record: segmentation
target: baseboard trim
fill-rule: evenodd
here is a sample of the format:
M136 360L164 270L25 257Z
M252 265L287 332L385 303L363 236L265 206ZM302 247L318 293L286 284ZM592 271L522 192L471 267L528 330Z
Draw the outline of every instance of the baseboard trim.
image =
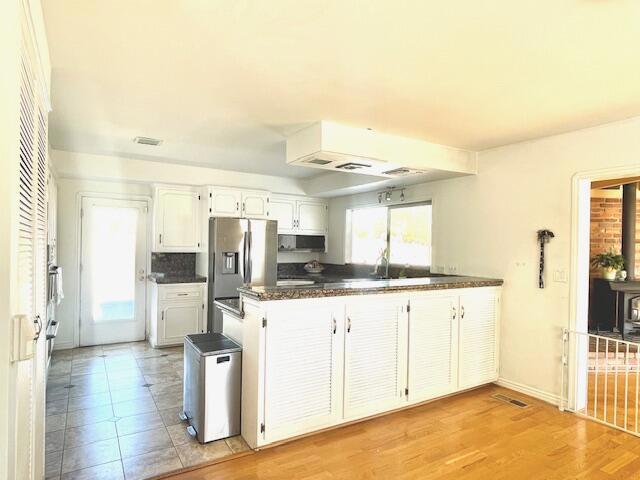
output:
M72 341L64 342L57 342L57 340L54 344L54 348L53 349L54 351L59 350L63 350L70 349L74 348L74 345Z
M500 377L495 383L500 386L525 394L551 404L556 406L560 405L560 397L557 395L537 389L533 387L508 380Z

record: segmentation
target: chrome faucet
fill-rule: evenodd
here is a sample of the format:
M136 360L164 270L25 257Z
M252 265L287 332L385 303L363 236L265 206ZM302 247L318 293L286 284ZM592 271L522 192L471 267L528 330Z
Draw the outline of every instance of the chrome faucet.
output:
M389 260L388 249L384 247L381 251L380 255L377 260L372 273L373 276L387 278L389 277ZM380 270L384 263L384 273L380 273Z

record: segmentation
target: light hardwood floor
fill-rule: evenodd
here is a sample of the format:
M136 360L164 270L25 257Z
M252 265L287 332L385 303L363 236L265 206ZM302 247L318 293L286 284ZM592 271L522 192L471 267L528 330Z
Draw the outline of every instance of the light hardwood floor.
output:
M640 478L640 439L569 413L563 413L553 406L496 386L488 386L456 396L360 423L311 436L240 458L167 478L187 480L340 479L586 479ZM504 393L527 402L530 406L524 409L491 398L494 393Z

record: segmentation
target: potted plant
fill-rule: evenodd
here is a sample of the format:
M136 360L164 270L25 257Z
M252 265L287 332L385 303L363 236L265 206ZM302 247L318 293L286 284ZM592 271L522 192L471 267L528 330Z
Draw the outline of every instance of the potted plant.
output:
M600 267L602 270L602 275L604 279L613 281L616 277L617 272L624 268L624 257L611 249L609 252L597 254L592 258L591 263L592 267L596 268Z

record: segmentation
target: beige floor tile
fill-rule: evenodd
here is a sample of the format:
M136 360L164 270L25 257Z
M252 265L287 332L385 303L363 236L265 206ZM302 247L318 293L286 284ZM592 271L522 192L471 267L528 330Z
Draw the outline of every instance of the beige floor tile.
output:
M156 429L164 426L163 420L159 412L149 413L120 418L115 424L119 436L123 436L144 431Z
M58 386L47 386L46 393L46 400L49 401L60 400L64 400L69 398L70 389L67 388L68 382L67 380L67 384Z
M61 478L64 480L124 480L124 474L121 460L119 460L111 462L63 474Z
M46 433L45 438L45 449L46 453L63 450L64 444L65 430L58 430L52 432Z
M115 416L120 417L124 417L146 413L154 412L157 410L154 402L143 398L130 400L113 404L113 411Z
M117 438L113 438L74 448L64 450L62 466L62 473L65 473L114 461L120 459L120 452Z
M52 400L46 402L46 414L47 416L63 414L67 413L68 399L64 399Z
M240 453L248 451L251 451L251 449L242 436L238 435L233 437L226 438L225 441L233 453Z
M182 464L175 449L174 447L152 452L138 456L127 458L123 460L125 475L127 480L140 480L176 470L182 468Z
M91 443L117 437L117 433L115 423L111 421L105 421L81 426L69 428L64 432L65 442L64 440L65 449L74 448Z
M219 441L212 442L202 445L202 444L190 442L176 447L180 459L185 467L211 462L218 459L223 458L232 454L231 450L224 440L217 440Z
M168 372L170 373L150 374L144 376L146 382L153 385L164 383L173 383L177 382L182 381L182 377L176 372L172 373Z
M155 429L119 437L120 449L122 458L127 458L147 453L153 451L165 449L173 445L165 427Z
M144 399L148 401L154 401L148 388L138 386L138 387L126 389L120 389L111 391L111 398L113 403L118 403L131 400Z
M183 395L182 391L174 393L167 393L158 395L154 397L156 405L158 409L162 410L170 408L174 408L178 409L183 406Z
M144 386L147 382L145 378L141 375L137 376L117 377L109 377L109 386L111 391L121 390L126 389L131 389Z
M70 382L70 374L60 375L62 376L49 377L47 380L47 390L51 389L55 387L62 387L67 386Z
M68 410L69 412L78 410L83 409L97 407L111 404L111 396L107 390L107 392L99 393L91 395L76 397L72 397L69 399Z
M102 406L74 411L67 414L67 428L75 427L105 421L110 419L114 416L111 404Z
M66 426L66 414L56 414L58 415L53 415L45 417L45 424L47 433L60 430L64 430Z
M45 476L47 479L56 478L60 476L61 470L63 451L58 451L56 452L52 452L46 453L45 458Z
M172 441L175 447L181 445L191 442L198 442L187 431L188 424L185 422L181 422L181 423L173 425L167 427L167 430Z
M181 408L168 408L170 409L159 410L160 414L161 415L165 425L168 426L184 423L179 415L183 412Z
M99 357L100 363L96 363L88 365L72 366L71 374L74 375L99 374L103 374L106 373L104 362Z
M69 375L71 372L71 361L67 360L67 361L52 362L48 371L48 377L51 378L59 376Z
M161 383L153 385L149 387L150 393L156 397L165 394L170 394L184 391L183 390L183 384L182 380L177 382L165 383Z
M171 365L169 361L164 356L158 356L160 357L138 358L136 361L140 368L155 367L167 367Z

